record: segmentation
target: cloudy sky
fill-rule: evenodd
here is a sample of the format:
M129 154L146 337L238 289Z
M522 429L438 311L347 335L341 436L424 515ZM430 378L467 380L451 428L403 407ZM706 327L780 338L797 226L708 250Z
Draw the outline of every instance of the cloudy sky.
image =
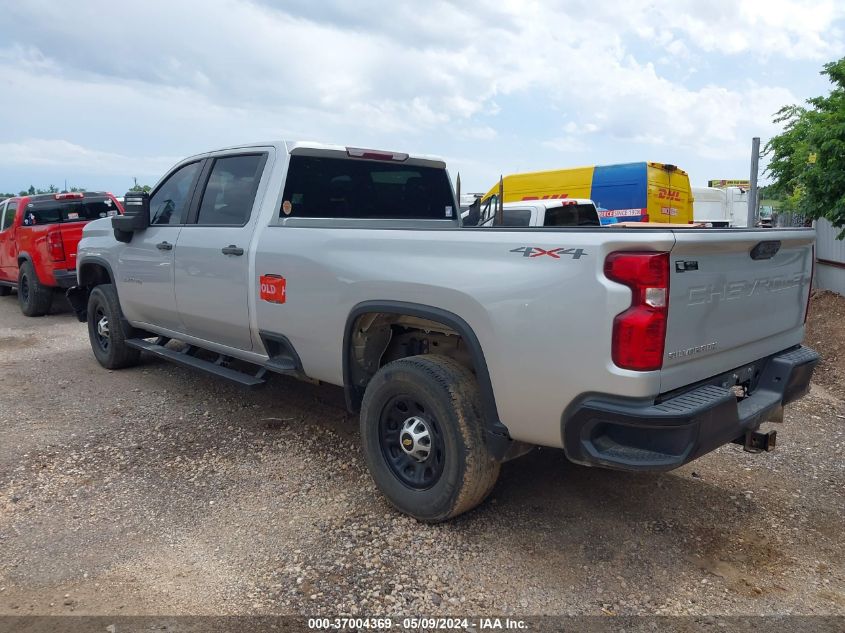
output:
M0 4L0 87L0 192L63 183L123 192L137 179L152 185L172 163L184 156L228 144L282 138L301 139L442 155L454 176L460 170L464 191L489 189L500 173L643 160L674 163L688 171L695 186L711 178L748 178L751 136L766 138L777 132L770 119L780 106L826 92L829 86L818 73L823 63L845 55L845 2L829 0L672 0L559 0L464 0L460 2L393 0L146 0L142 3L118 3L111 0L27 0Z

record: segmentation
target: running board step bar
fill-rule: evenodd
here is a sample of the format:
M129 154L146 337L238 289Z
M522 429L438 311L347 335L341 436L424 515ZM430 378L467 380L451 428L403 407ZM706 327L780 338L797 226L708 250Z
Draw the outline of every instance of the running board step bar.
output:
M272 357L263 365L267 370L283 374L291 374L295 375L299 373L297 364L295 360L287 357L278 356L280 357Z
M200 370L213 375L230 380L246 387L256 387L265 383L264 375L266 374L266 368L260 368L255 375L236 370L225 366L231 358L224 355L218 355L217 361L209 361L198 358L194 355L200 348L189 345L182 351L177 351L164 347L168 339L163 339L153 342L138 338L126 339L126 344L132 347L184 366Z

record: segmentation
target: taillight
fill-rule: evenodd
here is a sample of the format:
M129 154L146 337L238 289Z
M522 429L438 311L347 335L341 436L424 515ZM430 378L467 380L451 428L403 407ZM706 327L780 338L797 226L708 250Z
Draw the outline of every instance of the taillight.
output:
M84 198L84 193L80 192L67 192L63 193L58 193L53 196L57 200L80 199Z
M605 259L604 271L607 278L630 287L632 293L631 306L614 318L612 338L612 357L614 364L621 368L640 371L658 370L662 367L668 312L669 278L669 252L614 252Z
M641 221L644 222L649 222L650 220L648 213L646 213L641 216Z
M815 247L813 244L811 254L811 267L810 286L808 290L808 294L807 301L805 308L804 320L804 324L806 324L808 318L812 288L814 282L815 266L816 261L815 258Z
M52 231L47 234L47 243L49 252L52 260L55 261L60 261L65 259L65 255L62 237L60 231L56 230L57 231Z

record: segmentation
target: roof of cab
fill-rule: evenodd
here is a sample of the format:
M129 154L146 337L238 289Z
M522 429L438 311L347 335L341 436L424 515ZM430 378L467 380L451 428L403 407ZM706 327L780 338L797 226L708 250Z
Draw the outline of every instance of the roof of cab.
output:
M298 150L303 153L318 152L335 152L347 155L348 149L359 149L358 147L329 144L311 141L277 140L273 141L240 144L214 149L190 157L183 160L202 157L216 152L257 148L273 146L278 151L291 154ZM445 167L445 160L439 156L422 154L414 154L406 153L410 162L415 163L425 163L440 167ZM386 150L374 148L365 151L394 154L394 150Z
M99 191L89 191L85 191L71 192L63 191L47 193L31 194L26 194L11 196L7 198L0 199L0 202L4 202L6 199L13 200L18 200L26 198L33 202L40 202L48 200L72 201L75 199L100 198L112 196L111 192ZM81 196L77 195L72 196L68 194L81 194Z

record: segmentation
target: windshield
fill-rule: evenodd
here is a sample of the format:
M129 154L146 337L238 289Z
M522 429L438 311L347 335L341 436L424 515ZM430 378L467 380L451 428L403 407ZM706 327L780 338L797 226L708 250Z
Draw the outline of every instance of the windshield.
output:
M23 224L29 226L70 222L87 221L117 215L117 206L111 198L100 199L45 200L33 202L27 205L23 218Z
M280 210L280 217L384 219L440 219L453 220L457 218L452 190L445 169L439 168L378 161L304 156L292 156Z

